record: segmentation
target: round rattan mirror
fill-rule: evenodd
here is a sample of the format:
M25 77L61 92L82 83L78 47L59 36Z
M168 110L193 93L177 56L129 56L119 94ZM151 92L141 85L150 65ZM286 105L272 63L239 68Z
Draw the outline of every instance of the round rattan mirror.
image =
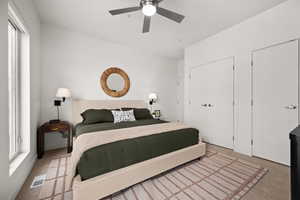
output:
M103 91L108 95L112 97L121 97L125 95L126 95L129 90L130 86L130 80L126 72L121 69L113 67L104 71L102 75L101 76L101 80L100 80Z

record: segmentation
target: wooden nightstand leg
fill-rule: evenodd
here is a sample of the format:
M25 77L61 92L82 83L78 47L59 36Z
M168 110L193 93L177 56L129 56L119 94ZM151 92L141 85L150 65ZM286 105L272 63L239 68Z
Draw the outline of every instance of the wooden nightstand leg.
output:
M40 132L38 128L37 133L37 155L39 160L41 157L41 152L40 147L41 149L40 145L41 147L40 140Z
M70 127L68 134L67 149L67 153L71 153L72 151L72 138L73 140L72 133L72 127Z
M37 149L38 159L41 159L43 157L44 151L44 131L43 131L40 129L38 129L37 134Z

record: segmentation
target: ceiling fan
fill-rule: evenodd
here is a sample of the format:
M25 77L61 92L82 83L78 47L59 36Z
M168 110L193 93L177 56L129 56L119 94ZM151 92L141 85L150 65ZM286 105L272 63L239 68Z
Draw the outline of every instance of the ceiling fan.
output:
M150 27L151 17L152 16L157 13L158 14L178 23L181 23L185 16L182 15L172 11L159 7L159 4L164 0L140 0L140 5L135 7L130 7L121 9L111 10L109 11L111 15L117 15L142 10L143 14L145 15L144 20L143 29L143 33L146 33L150 31Z

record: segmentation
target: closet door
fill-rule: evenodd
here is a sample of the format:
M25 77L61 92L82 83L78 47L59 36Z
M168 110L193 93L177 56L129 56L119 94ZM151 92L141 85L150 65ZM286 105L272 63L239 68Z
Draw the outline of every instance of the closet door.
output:
M233 119L233 89L234 73L233 69L234 63L233 57L198 67L191 70L190 91L190 107L189 111L192 124L198 128L204 141L214 144L233 149L233 128L234 124Z
M259 50L253 53L253 65L252 69L253 77L253 105L252 109L253 113L253 155L267 159L284 164L289 165L290 161L289 132L298 125L298 45L298 41L295 41Z

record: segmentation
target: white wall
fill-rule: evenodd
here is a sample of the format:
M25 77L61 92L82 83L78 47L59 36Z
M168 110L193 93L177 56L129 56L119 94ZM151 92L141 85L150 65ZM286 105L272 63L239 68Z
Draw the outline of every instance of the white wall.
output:
M167 119L172 120L177 120L176 103L176 91L177 61L151 55L146 52L133 49L128 47L98 39L87 35L48 25L42 25L42 37L41 41L42 55L42 121L45 122L56 117L56 110L53 105L53 101L57 88L62 87L70 88L74 99L112 99L103 92L100 86L100 77L103 71L112 66L121 68L129 75L131 82L131 87L127 95L121 99L147 100L149 93L154 92L158 93L159 101L155 108L161 108L163 116ZM66 142L57 134L47 134L45 146L49 149L61 147ZM62 119L70 120L71 116L70 102L66 102L62 108Z
M178 63L177 68L177 120L183 122L184 120L184 60L180 60Z
M3 0L0 3L0 112L0 160L0 199L4 200L8 199L9 193L9 184L7 184L9 179L8 175L9 171L9 161L8 154L9 150L8 143L9 145L8 126L8 95L7 91L8 85L8 75L7 77L8 71L7 64L8 64L7 60L8 56L7 37L8 37L7 32L7 1Z
M30 33L31 40L30 41L30 74L31 78L30 83L30 98L31 102L30 119L30 128L31 132L30 139L30 152L23 162L10 177L9 175L8 146L9 142L8 131L8 99L7 60L7 22L8 16L7 1L0 1L0 22L1 26L0 33L0 86L1 94L0 103L0 126L1 130L0 139L0 181L0 199L14 199L31 170L36 158L36 129L38 125L40 116L40 81L39 77L40 73L39 67L40 67L39 61L40 35L40 23L34 5L31 0L13 0L18 13L22 16L26 26Z
M263 47L297 38L300 38L300 0L290 0L282 4L233 27L208 38L185 49L185 87L186 91L185 98L185 120L189 122L188 113L188 102L189 96L187 88L189 83L188 78L189 69L198 65L207 63L211 61L231 56L235 56L236 65L235 100L237 104L236 109L235 129L236 135L235 150L242 153L251 154L251 105L250 107L251 99L251 51Z

